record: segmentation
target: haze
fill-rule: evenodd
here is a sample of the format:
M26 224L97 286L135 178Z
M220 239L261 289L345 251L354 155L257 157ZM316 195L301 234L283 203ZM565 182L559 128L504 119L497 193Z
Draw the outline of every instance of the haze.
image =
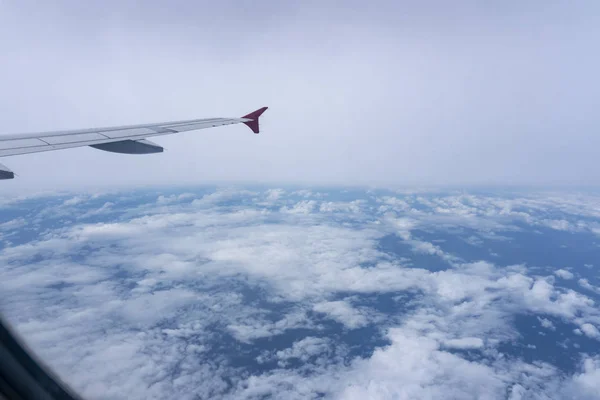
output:
M84 148L0 159L20 176L12 182L2 182L2 192L36 188L220 182L367 185L600 185L600 169L597 165L600 88L599 79L600 5L597 1L559 2L510 2L432 1L422 2L306 1L302 2L254 1L88 2L62 1L49 3L0 1L0 84L1 134L90 127L204 117L237 117L264 105L270 106L258 137L241 125L155 138L167 153L147 156L125 156Z

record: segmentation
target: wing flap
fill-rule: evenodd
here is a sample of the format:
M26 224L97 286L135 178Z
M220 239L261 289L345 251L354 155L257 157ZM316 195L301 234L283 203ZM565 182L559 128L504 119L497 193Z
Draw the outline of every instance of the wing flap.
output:
M44 145L42 146L34 146L30 147L14 148L4 149L0 150L0 157L25 154L53 150L53 147L48 145Z
M15 139L3 141L0 141L0 150L6 150L15 149L28 148L47 145L48 144L38 139L30 138L32 139Z
M151 135L156 135L157 131L152 129L148 127L141 127L139 128L132 128L128 129L114 130L101 131L98 133L103 134L105 138L118 139L128 138L140 136L145 137Z
M108 138L98 133L84 133L82 134L75 134L58 136L54 136L44 137L43 141L51 145L57 145L90 141L106 140Z

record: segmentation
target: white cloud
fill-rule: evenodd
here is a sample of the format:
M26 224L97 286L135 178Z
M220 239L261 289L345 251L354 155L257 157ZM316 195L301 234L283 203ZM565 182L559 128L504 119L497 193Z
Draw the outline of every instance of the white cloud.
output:
M463 240L473 246L482 246L484 242L479 238L475 236L471 236Z
M191 193L183 193L179 194L174 194L166 196L164 195L159 195L156 201L157 204L161 205L165 205L174 203L186 200L195 198L195 194Z
M291 207L285 206L280 209L281 213L300 214L307 214L312 213L318 203L314 200L303 200L298 202Z
M309 397L319 393L335 398L395 397L530 398L539 389L541 398L558 392L559 383L569 381L550 365L509 360L498 355L497 345L517 341L520 335L511 320L515 313L540 314L576 324L578 334L595 337L600 314L594 301L583 294L556 286L552 277L531 276L525 265L496 265L487 261L466 263L442 250L442 242L416 240L413 230L455 227L475 229L479 238L497 228L513 230L512 220L536 222L535 211L522 215L518 204L529 204L530 200L504 202L480 196L435 196L414 200L433 208L417 210L409 197L383 214L364 206L366 202L323 202L304 192L305 198L293 204L279 190L259 192L222 189L184 205L178 194L129 209L118 217L108 214L106 223L71 222L50 229L30 242L4 249L0 256L0 304L31 344L66 379L90 398L158 398L167 396L213 398L229 396L243 398L268 394L274 397ZM391 344L374 349L373 355L349 356L342 338L324 331L323 317L342 323L346 334L365 326L386 334ZM451 263L451 268L434 273L391 257L379 249L379 239L395 232L414 250L438 256ZM262 356L247 356L262 361L263 372L250 372L230 363L229 349L244 358L249 348L264 340L274 346ZM595 369L582 367L571 383L578 393L588 391ZM387 314L368 301L389 293L401 311ZM472 362L452 350L480 351L485 359ZM276 193L279 210L266 209L260 201ZM550 319L538 317L543 328L556 329ZM118 200L110 198L103 210L118 209ZM280 339L287 334L298 335L285 346ZM361 222L348 227L341 216ZM337 218L324 218L323 206Z
M281 189L270 189L266 191L266 200L272 202L274 202L280 199L286 192L285 190Z
M559 270L554 271L554 274L563 279L564 279L568 280L573 279L574 275L569 271L563 269L559 269Z
M368 320L362 312L354 308L346 301L330 301L328 302L322 302L314 305L313 310L317 312L326 314L331 318L341 323L346 327L350 329L356 329L365 326L368 322Z
M65 206L72 206L80 204L86 201L86 200L84 197L80 196L76 196L64 201L63 204Z
M361 208L364 202L360 200L355 200L350 202L325 202L321 203L320 207L320 211L325 213L342 212L349 213L349 212L353 213L357 213L361 212Z
M294 358L306 362L312 357L322 355L328 355L329 352L332 345L329 339L309 336L294 343L291 348L284 349L276 352L276 357L280 362L280 366L285 366L287 361Z
M239 199L256 195L256 192L251 191L242 189L230 188L222 188L224 189L219 189L214 192L207 194L205 194L202 198L193 200L191 204L197 207L210 207L225 202Z
M553 332L556 328L553 323L549 319L537 317L540 322L541 326L547 329L553 330Z
M583 363L583 371L573 377L571 385L566 389L571 389L585 399L595 399L600 398L600 359L596 358L586 358Z
M582 287L586 289L600 294L600 287L595 286L590 284L588 280L584 278L582 278L578 280L579 285Z
M568 221L564 220L543 220L539 223L541 224L556 230L568 231L572 231L576 229L576 228L571 225Z
M311 198L320 199L326 197L327 197L327 193L306 189L302 189L291 192L291 195L296 196L307 198Z
M9 231L14 230L23 226L27 224L27 222L24 217L20 217L1 223L0 224L0 231Z
M249 343L256 339L278 335L289 329L297 328L301 327L306 328L312 325L304 312L294 312L287 315L283 318L277 321L273 322L262 320L258 315L251 319L244 319L242 323L235 323L227 326L228 331L240 342Z
M111 202L105 202L102 206L97 209L93 210L91 210L83 214L77 216L78 219L87 218L104 214L110 212L115 204Z
M391 207L388 209L401 210L406 210L410 207L407 201L400 199L396 197L388 196L384 196L382 197L377 199L377 201Z
M587 336L591 338L600 338L600 333L597 328L593 325L589 323L585 323L580 326L581 331Z
M466 337L468 338L451 339L443 342L444 346L448 348L463 349L479 349L483 347L484 343L482 339L478 338L470 337Z
M367 360L361 360L356 362L345 387L341 393L342 398L350 399L383 398L395 397L400 398L490 398L500 397L506 389L501 377L496 374L493 369L481 364L468 362L460 357L440 350L437 341L427 338L409 335L400 329L392 329L389 334L392 344L385 348L376 350L372 357Z

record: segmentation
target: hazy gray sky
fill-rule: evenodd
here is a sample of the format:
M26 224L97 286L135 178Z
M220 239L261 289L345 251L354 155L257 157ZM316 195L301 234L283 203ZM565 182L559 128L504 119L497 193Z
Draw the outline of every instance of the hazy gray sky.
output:
M271 107L263 119L263 134L255 136L242 125L187 133L156 139L168 152L149 156L124 156L83 148L0 159L20 176L12 182L2 182L1 191L35 187L59 187L98 184L198 183L220 181L403 185L426 184L600 184L600 169L597 162L600 91L600 3L596 1L479 2L475 1L371 2L353 1L264 1L159 1L52 2L0 1L0 84L1 134L207 117L237 117L264 105Z

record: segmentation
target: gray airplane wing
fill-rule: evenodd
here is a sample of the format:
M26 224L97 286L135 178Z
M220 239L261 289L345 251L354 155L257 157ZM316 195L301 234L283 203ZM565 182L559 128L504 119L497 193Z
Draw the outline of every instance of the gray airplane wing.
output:
M135 125L38 133L34 133L10 135L0 135L0 157L86 146L106 151L125 154L146 154L162 152L163 148L159 145L148 140L145 138L234 124L245 123L254 133L259 134L259 117L268 107L264 107L240 118L221 118L199 119ZM14 173L4 165L0 164L0 179L14 179Z

